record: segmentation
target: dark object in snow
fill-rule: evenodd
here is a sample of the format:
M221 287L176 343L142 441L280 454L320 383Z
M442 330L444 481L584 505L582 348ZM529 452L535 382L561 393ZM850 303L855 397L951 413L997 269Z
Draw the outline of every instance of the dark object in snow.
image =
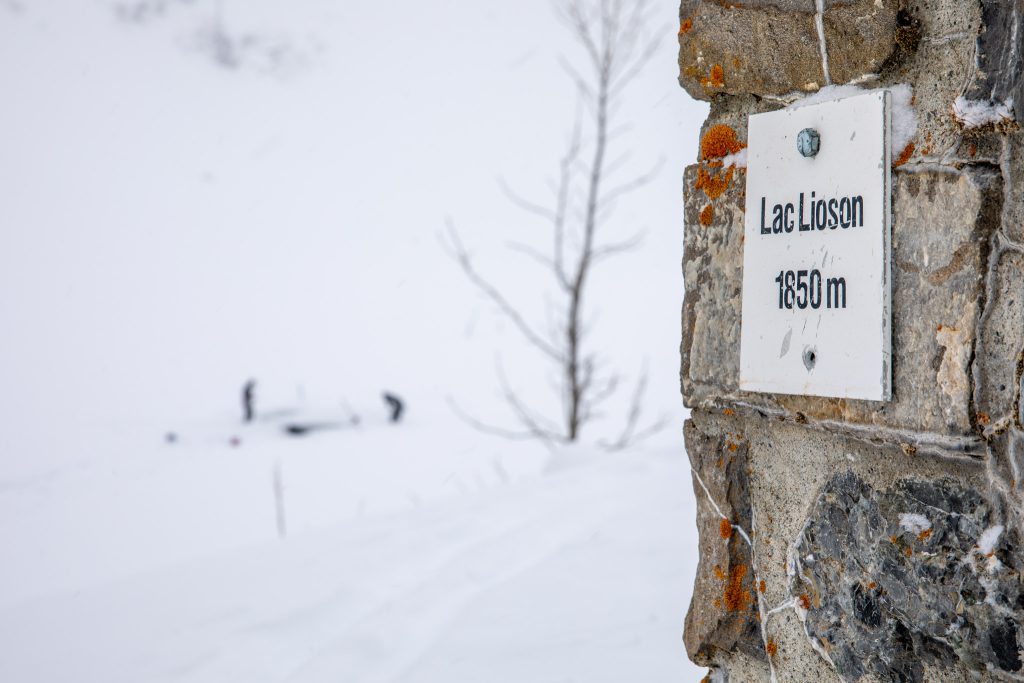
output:
M255 393L256 380L250 379L244 384L242 394L243 422L252 422L255 416L254 402L255 398L254 391Z
M393 394L386 392L382 394L383 399L391 410L390 419L391 423L397 423L401 420L404 409L404 403L400 398Z
M343 423L331 422L322 422L318 423L292 423L283 425L282 429L287 434L293 436L304 436L312 432L338 429L344 427Z
M238 447L241 443L241 439L237 436L232 436L229 440L229 445L232 447Z
M175 432L171 431L166 433L165 437L165 441L169 444L173 444L177 442L178 438Z

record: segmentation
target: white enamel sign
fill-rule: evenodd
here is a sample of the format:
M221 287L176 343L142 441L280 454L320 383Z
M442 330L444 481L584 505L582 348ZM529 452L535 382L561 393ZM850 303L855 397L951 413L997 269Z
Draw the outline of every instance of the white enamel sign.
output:
M890 328L890 233L889 94L882 90L843 99L749 117L742 303L740 389L751 391L884 401L891 397ZM820 142L814 155L814 132Z

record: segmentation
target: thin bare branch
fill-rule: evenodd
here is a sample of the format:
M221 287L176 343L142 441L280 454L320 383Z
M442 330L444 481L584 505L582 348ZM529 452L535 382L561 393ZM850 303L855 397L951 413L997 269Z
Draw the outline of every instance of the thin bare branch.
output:
M499 187L508 199L514 204L526 212L536 215L550 221L556 221L556 211L549 208L530 201L524 198L513 190L501 176L498 180Z
M611 203L621 197L644 187L652 182L660 172L665 162L664 158L661 158L647 171L631 179L605 191L601 199L602 203L607 204Z
M497 372L504 398L512 409L520 423L537 438L548 441L557 442L566 442L566 437L558 432L557 427L533 413L518 396L509 384L500 362L497 365Z
M641 246L646 236L646 231L643 230L636 233L628 239L622 241L601 246L595 246L593 258L595 263L606 259L612 256L631 251Z
M516 242L507 242L506 245L509 250L520 253L525 256L546 268L555 269L555 264L552 258L542 253L538 250L528 245Z
M648 376L646 361L638 381L631 402L626 424L619 437L613 442L602 442L601 444L606 450L619 451L634 445L664 429L668 422L667 416L663 416L651 424L638 430L637 426L642 416L643 408L643 398L646 391Z
M489 434L513 440L532 440L536 439L536 435L529 431L518 431L495 426L482 421L470 415L465 411L449 396L447 402L450 408L458 418L477 430Z
M449 219L448 226L452 249L450 253L455 259L471 282L489 298L514 325L531 344L557 362L561 362L563 355L553 346L534 331L528 324L520 313L505 297L497 288L479 274L473 265L472 260L453 225Z

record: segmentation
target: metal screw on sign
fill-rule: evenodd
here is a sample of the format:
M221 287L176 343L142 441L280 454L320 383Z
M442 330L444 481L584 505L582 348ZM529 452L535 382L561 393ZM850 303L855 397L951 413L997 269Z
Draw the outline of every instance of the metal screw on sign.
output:
M805 128L798 133L797 142L797 147L801 155L805 157L813 157L818 154L820 147L820 135L815 129L809 128Z

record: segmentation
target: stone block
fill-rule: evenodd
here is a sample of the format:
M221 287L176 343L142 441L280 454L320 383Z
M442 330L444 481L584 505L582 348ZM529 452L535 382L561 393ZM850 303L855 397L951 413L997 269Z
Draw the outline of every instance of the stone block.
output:
M890 1L830 2L823 16L823 23L827 48L829 71L832 82L839 84L847 83L872 74L877 74L897 49L897 2Z
M814 0L762 0L755 2L727 3L710 0L684 0L680 12L680 82L694 98L708 100L717 94L785 95L797 91L815 91L829 82L824 70ZM897 49L896 0L857 0L830 3L823 18L832 82L843 83L866 74L876 73Z
M687 447L691 454L698 449L705 453L694 467L713 471L721 444L732 438L746 459L745 477L717 484L711 496L724 511L728 499L743 501L741 507L749 507L750 527L753 531L753 551L749 561L756 579L761 620L776 680L792 683L821 683L843 680L827 662L832 644L821 642L822 633L805 631L807 616L830 605L828 591L814 590L800 574L795 558L809 555L797 546L801 538L824 538L825 532L811 534L807 530L825 518L816 511L837 475L848 473L873 492L895 491L911 473L920 482L943 480L949 490L965 492L957 500L972 501L963 510L979 513L980 524L1000 523L994 509L981 497L987 482L985 464L973 458L907 454L897 446L882 446L769 418L737 414L726 408L715 412L695 410L687 427ZM968 681L960 655L956 659L932 661L922 656L924 680ZM720 651L715 663L726 667L731 677L737 665L743 680L765 681L742 660ZM829 543L840 550L839 560L868 563L871 555L853 543ZM826 517L832 533L845 534L853 518L849 514ZM919 501L901 498L909 507L898 513L921 511L939 500L926 496ZM1001 595L1011 596L1016 564L999 578ZM697 505L712 509L701 486L696 482ZM973 526L960 531L964 543L977 541ZM701 521L701 528L710 536L714 525ZM918 583L927 584L929 573L912 578ZM1012 535L1002 539L1007 550L1015 542ZM838 560L828 559L821 561L835 567ZM949 556L950 566L962 558ZM728 471L720 476L733 477L737 473ZM862 524L848 533L857 533Z
M894 178L893 261L893 400L888 403L748 393L738 391L740 303L742 267L743 192L731 185L716 203L713 222L706 226L695 220L706 199L692 189L699 169L692 166L687 172L685 247L682 386L688 407L710 407L726 402L738 402L775 411L782 410L801 419L837 421L961 437L974 433L968 406L971 394L971 362L983 291L983 277L990 236L997 226L1001 208L999 174L989 171L895 173Z
M978 425L987 432L1003 430L1016 421L1020 402L1021 375L1024 364L1024 252L1005 249L995 255L993 272L989 274L990 289L987 293L986 309L979 329L974 370L975 389L974 402Z
M1004 214L1003 227L1004 235L1019 246L1024 249L1024 134L1018 132L1004 137L1001 141L1004 147L1001 159L1006 179L1006 210Z
M796 580L793 585L793 598L806 596L804 625L808 636L822 643L837 671L848 681L857 681L869 673L881 679L924 683L926 663L942 670L956 665L983 673L990 669L1013 675L1024 669L1018 644L1020 624L1024 618L1024 586L1021 582L1016 532L1005 528L978 491L951 481L900 480L894 487L878 490L851 472L836 474L823 489L795 546Z
M1024 6L1017 0L981 0L982 26L977 38L976 73L965 94L967 98L986 102L1003 103L1010 102L1017 103L1018 109L1024 102L1024 63L1020 55L1022 40L1019 29L1024 21Z
M685 296L683 314L682 380L683 392L690 405L696 405L694 398L705 397L718 388L724 393L734 393L738 385L743 231L745 170L737 170L731 175L725 170L699 164L687 168L684 178L686 194L684 269ZM701 178L718 178L725 191L708 193Z
M715 94L782 94L797 90L815 90L825 83L812 3L761 3L752 7L722 4L710 1L683 2L679 38L680 83L695 99L710 100ZM785 35L786 49L779 49L778 40ZM807 11L792 11L797 6L805 7Z
M744 536L751 527L747 480L747 447L741 433L706 434L688 422L684 430L687 451L691 465L696 499L700 557L690 607L686 619L684 640L689 657L698 664L711 667L722 654L740 652L755 658L765 658L757 617L755 573L752 568L750 547Z

